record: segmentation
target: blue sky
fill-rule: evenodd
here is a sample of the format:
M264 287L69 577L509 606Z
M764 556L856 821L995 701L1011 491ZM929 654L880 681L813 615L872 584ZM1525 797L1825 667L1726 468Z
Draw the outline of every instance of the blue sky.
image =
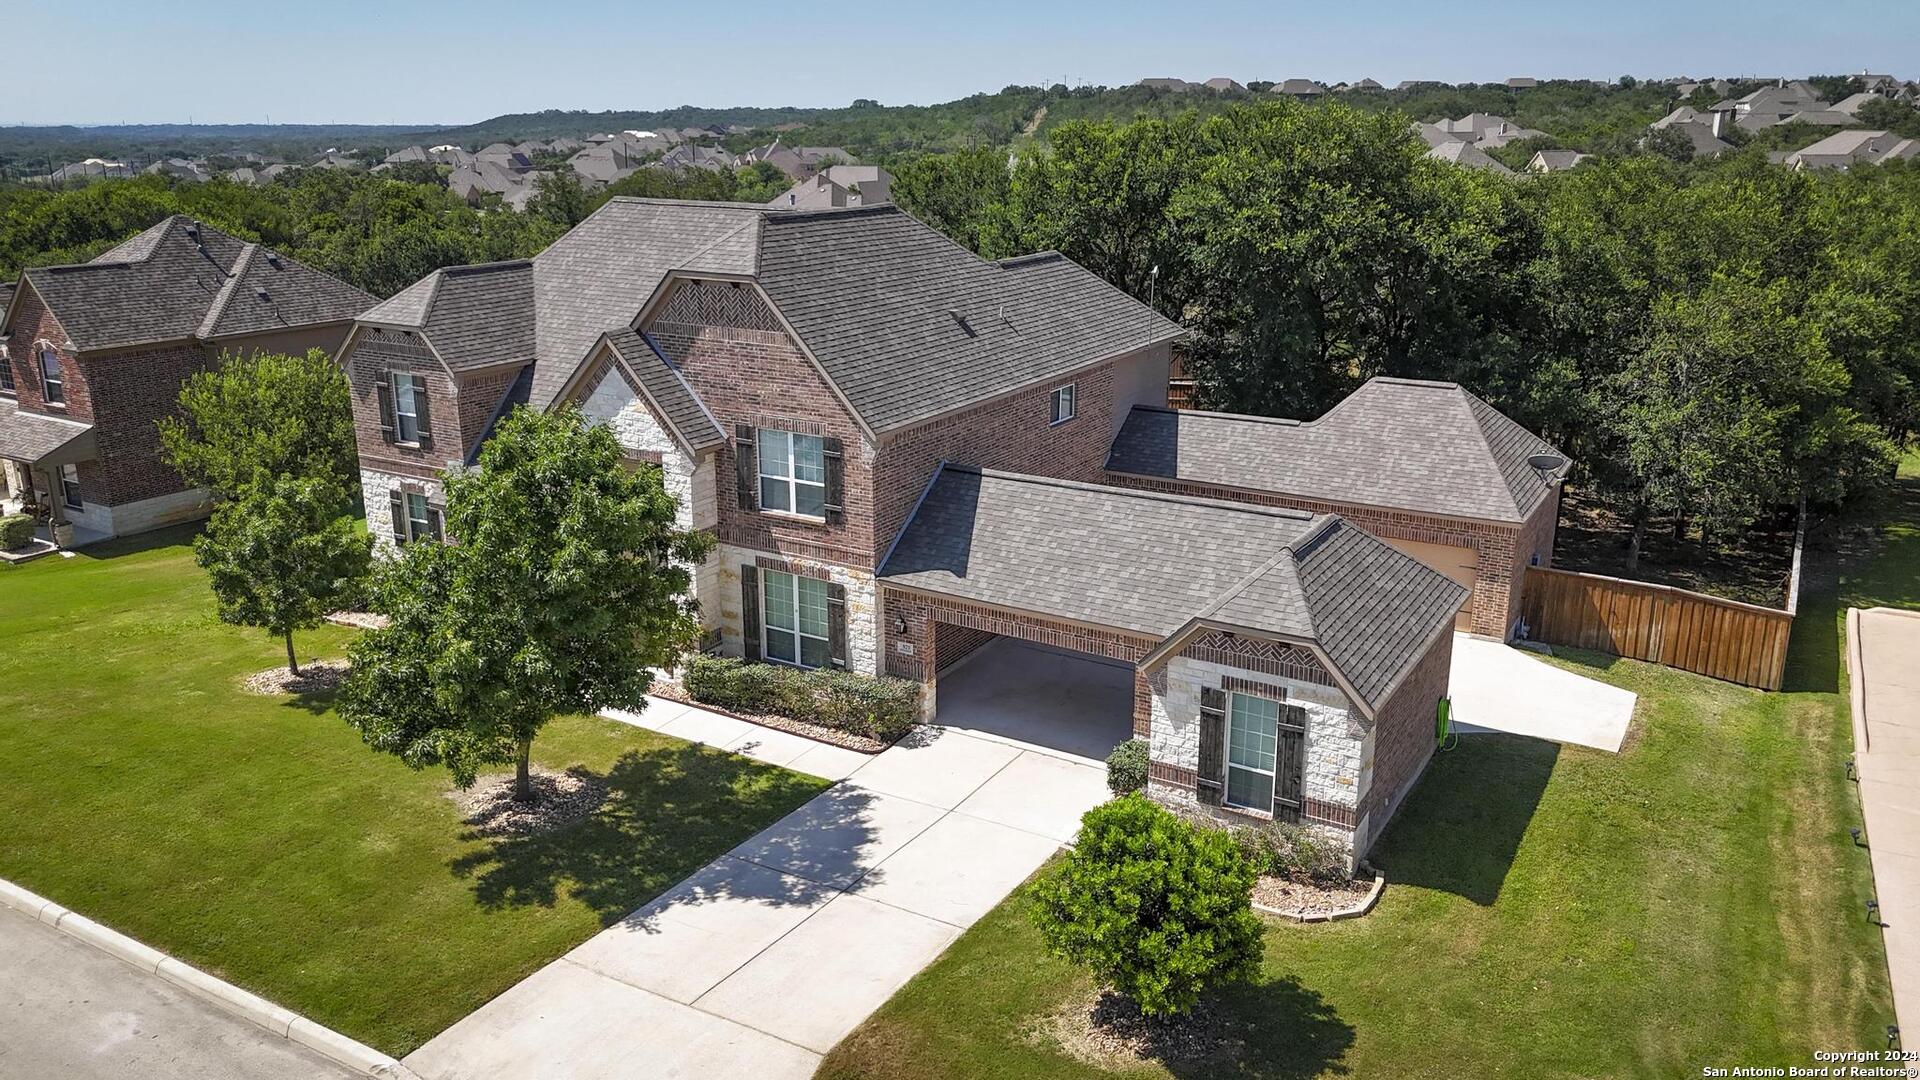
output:
M1920 77L1920 4L1910 0L1742 1L1731 5L1642 0L1449 3L1394 0L1211 2L864 2L762 4L751 0L631 4L594 0L477 0L447 5L391 0L144 0L8 0L0 24L17 60L0 101L0 123L259 122L461 123L540 108L653 109L683 104L832 106L867 96L889 104L938 102L1014 83L1127 83L1146 76L1278 78L1486 81L1517 75L1580 77L1834 73L1866 69Z

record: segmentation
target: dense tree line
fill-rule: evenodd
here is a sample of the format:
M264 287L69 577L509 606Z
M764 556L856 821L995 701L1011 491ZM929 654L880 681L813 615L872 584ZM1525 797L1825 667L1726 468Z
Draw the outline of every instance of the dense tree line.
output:
M1710 539L1729 536L1776 507L1836 505L1874 493L1890 479L1896 452L1920 421L1920 170L1905 164L1811 175L1769 165L1759 150L1693 166L1646 153L1545 177L1509 179L1429 160L1401 114L1273 103L1165 119L1063 125L1009 169L989 151L924 156L901 166L893 190L903 205L989 258L1056 248L1192 329L1188 360L1207 404L1233 410L1311 418L1374 375L1457 379L1563 447L1581 464L1580 476L1643 532L1652 520L1676 520Z

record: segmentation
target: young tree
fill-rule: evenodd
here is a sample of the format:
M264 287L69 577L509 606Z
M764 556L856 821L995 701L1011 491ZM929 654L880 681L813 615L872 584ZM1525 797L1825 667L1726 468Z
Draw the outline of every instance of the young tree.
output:
M207 571L222 621L261 628L284 639L289 672L300 674L292 638L294 630L317 627L325 615L350 601L365 578L370 556L370 541L345 511L346 497L330 479L275 475L250 485L242 496L218 504L207 527L194 541L196 562Z
M260 477L300 476L323 481L339 492L344 507L359 481L348 381L342 371L324 352L316 348L303 355L225 356L219 369L194 374L184 384L178 398L182 415L159 421L162 448L170 464L191 483L210 488L219 498L234 498Z
M1222 983L1250 978L1257 971L1262 951L1261 927L1250 906L1255 870L1226 831L1197 828L1135 793L1092 809L1083 818L1079 837L1065 861L1034 885L1034 919L1051 951L1091 970L1099 980L1132 1000L1143 1013L1154 1015L1187 1013L1205 990Z
M363 636L350 650L353 665L341 697L340 712L374 748L396 754L413 767L444 763L462 786L472 783L479 765L515 762L517 799L534 799L529 776L530 747L537 732L556 714L642 708L654 668L669 665L698 640L689 569L711 546L707 535L675 528L675 503L653 467L629 468L610 429L590 424L573 408L549 414L524 408L514 412L484 446L476 469L451 475L446 482L448 545L414 544L379 575L376 607L392 617L392 626Z

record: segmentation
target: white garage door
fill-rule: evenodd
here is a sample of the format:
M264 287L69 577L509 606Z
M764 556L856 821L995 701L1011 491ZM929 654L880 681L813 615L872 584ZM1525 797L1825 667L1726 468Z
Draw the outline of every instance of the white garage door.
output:
M1399 550L1418 559L1430 567L1439 571L1471 591L1476 581L1476 555L1472 548L1416 542L1397 539L1387 539L1387 543ZM1472 603L1471 599L1456 616L1456 629L1469 630L1472 622Z

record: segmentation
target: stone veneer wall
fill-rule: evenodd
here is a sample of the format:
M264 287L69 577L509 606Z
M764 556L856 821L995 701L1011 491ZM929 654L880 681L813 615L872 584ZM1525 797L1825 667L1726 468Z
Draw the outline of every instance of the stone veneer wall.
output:
M373 552L376 557L392 557L397 551L391 524L391 493L396 490L424 493L432 505L444 506L443 488L438 480L384 472L362 466L361 482L369 532L374 542Z
M1152 702L1149 741L1149 795L1190 812L1201 812L1232 824L1252 824L1271 819L1269 814L1229 807L1204 807L1197 801L1195 789L1199 759L1199 708L1202 687L1258 694L1301 706L1306 712L1303 821L1317 832L1348 847L1355 846L1355 822L1368 778L1369 734L1361 716L1309 652L1276 643L1209 635L1169 659L1149 680Z
M846 604L848 671L871 675L881 674L878 662L879 636L875 578L871 573L827 562L722 544L711 559L713 590L701 596L703 611L716 612L724 655L743 656L742 567L750 565L831 581L844 587Z

